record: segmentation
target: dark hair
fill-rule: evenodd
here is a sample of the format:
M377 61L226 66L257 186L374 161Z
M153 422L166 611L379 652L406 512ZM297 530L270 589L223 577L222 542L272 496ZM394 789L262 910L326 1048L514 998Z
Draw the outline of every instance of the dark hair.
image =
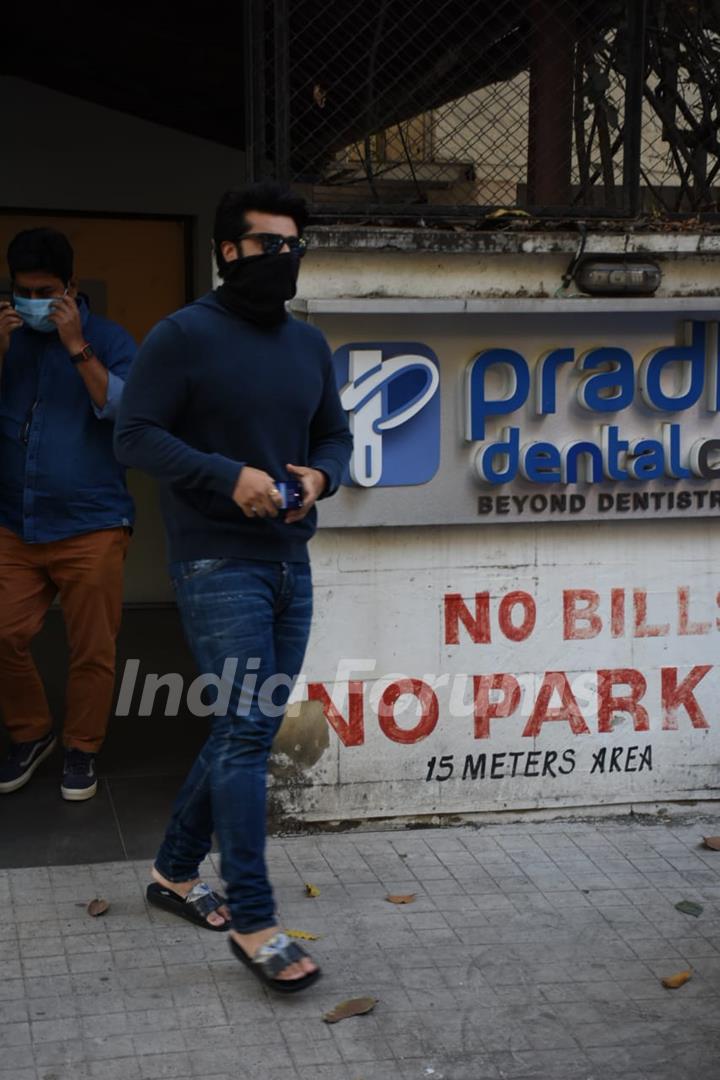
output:
M73 276L74 252L67 238L63 233L51 228L35 228L22 231L16 235L10 243L7 252L7 260L11 276L14 280L17 273L44 271L55 275L67 285Z
M238 238L247 230L248 226L245 215L247 211L257 211L270 214L292 217L301 236L309 219L305 199L294 195L286 188L274 182L259 182L240 189L229 190L222 197L216 209L213 236L216 262L219 274L223 276L228 266L221 254L221 242L226 241L237 242Z

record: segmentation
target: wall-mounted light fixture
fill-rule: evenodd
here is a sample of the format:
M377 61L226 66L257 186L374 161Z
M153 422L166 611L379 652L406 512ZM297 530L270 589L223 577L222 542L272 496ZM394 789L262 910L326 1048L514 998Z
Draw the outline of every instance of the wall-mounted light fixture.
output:
M574 273L574 279L578 288L589 295L606 296L646 296L654 294L660 285L662 277L661 268L655 263L646 259L621 255L595 256L590 255L583 257Z

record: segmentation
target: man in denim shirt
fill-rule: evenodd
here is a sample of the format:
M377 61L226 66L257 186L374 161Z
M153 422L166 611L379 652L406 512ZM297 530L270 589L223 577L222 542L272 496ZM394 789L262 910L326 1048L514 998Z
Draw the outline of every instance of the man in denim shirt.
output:
M49 228L21 231L10 244L7 257L13 288L13 302L0 304L0 710L11 739L10 755L0 765L0 794L9 794L26 784L41 761L52 752L56 739L43 685L28 648L57 595L66 623L70 654L64 729L65 753L61 792L64 799L75 801L91 798L97 789L94 759L105 735L114 687L116 638L121 618L123 569L133 517L133 504L112 448L113 421L136 346L123 327L90 313L73 280L73 251L65 235Z

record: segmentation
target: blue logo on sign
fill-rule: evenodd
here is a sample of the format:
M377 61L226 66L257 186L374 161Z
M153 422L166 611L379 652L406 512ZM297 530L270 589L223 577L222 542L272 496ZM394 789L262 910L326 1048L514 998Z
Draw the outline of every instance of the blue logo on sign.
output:
M425 345L417 343L386 342L349 344L338 349L334 355L335 372L342 403L347 412L354 439L354 451L344 483L368 487L415 485L429 482L438 471L440 460L440 414L439 367L436 355Z

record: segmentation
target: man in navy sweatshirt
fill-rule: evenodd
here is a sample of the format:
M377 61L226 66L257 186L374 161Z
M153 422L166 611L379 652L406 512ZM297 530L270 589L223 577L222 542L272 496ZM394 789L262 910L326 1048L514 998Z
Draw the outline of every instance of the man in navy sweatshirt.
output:
M115 448L120 461L158 477L169 546L170 571L187 637L201 672L219 676L229 691L229 707L214 717L212 730L179 795L148 886L148 901L214 930L230 929L232 951L263 982L282 992L304 989L318 978L320 968L278 926L265 861L267 756L304 657L312 613L312 587L307 545L316 528L316 500L334 494L350 456L352 440L336 388L329 347L320 331L287 315L285 303L295 295L306 217L305 203L274 185L264 184L225 194L217 209L213 235L221 287L159 323L143 343L126 387L116 427ZM199 866L210 850L213 830L219 839L228 902L199 880ZM299 481L302 505L285 511L277 483Z

